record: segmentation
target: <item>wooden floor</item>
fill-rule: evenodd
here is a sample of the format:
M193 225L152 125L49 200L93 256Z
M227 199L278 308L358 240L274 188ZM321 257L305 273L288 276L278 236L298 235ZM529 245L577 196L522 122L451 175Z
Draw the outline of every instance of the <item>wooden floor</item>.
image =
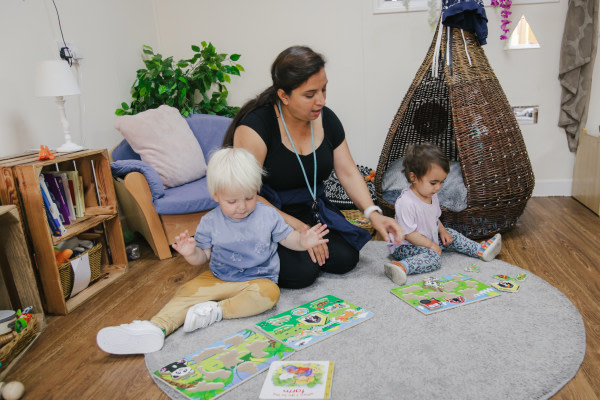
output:
M190 267L180 256L159 262L146 247L142 259L130 263L128 274L67 316L49 316L47 328L8 375L4 381L18 380L26 385L26 399L168 399L153 381L145 367L143 356L111 356L98 349L95 342L96 333L101 327L129 322L134 319L148 319L160 309L183 282L198 274L202 267ZM575 377L553 399L600 399L600 218L570 197L550 197L530 200L517 228L503 235L503 248L499 258L530 271L544 279L564 293L580 311L585 322L587 338L587 351L583 364Z

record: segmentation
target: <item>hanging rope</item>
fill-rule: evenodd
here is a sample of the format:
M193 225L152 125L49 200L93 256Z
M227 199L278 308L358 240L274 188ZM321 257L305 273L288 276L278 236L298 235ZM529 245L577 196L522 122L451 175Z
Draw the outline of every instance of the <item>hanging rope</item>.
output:
M464 45L466 55L469 62L469 66L472 66L472 64L471 60L467 46L466 40L464 35L464 31L465 30L461 29L461 34L463 39L463 43Z

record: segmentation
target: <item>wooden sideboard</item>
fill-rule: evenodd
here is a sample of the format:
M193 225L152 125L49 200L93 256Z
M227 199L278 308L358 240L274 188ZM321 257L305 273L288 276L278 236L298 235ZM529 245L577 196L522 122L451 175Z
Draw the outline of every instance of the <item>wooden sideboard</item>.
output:
M579 143L575 163L573 177L572 196L595 213L600 215L600 136L592 136L583 131L579 138Z

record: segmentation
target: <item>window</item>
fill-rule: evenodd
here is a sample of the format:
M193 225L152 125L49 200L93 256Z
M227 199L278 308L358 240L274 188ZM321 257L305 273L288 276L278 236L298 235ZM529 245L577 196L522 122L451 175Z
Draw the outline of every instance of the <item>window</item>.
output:
M374 14L389 13L403 12L422 11L426 11L430 9L428 0L374 0ZM436 2L432 2L435 4Z
M522 15L520 19L506 43L505 49L523 49L540 48L538 41L529 24L524 15Z

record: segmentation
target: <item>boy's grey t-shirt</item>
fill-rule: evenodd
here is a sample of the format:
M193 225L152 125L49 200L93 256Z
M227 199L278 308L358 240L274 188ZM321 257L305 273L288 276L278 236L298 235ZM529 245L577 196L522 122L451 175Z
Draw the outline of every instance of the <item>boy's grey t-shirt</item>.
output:
M226 216L218 206L202 217L194 237L199 248L204 249L211 249L210 268L213 274L218 278L225 281L244 281L261 278L271 279L277 284L280 269L279 258L277 252L278 242L286 238L293 230L275 209L258 201L256 207L252 213L242 220L236 221Z

